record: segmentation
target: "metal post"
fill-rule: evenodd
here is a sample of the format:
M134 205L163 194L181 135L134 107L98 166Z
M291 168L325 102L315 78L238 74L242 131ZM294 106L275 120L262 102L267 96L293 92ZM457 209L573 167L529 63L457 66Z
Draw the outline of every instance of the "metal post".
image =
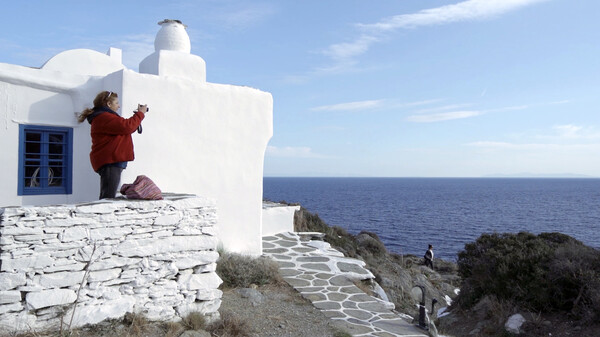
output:
M429 330L429 328L425 321L426 316L426 312L425 303L426 292L424 287L419 285L418 287L421 289L422 293L422 298L420 303L419 304L419 322L418 327L425 330Z

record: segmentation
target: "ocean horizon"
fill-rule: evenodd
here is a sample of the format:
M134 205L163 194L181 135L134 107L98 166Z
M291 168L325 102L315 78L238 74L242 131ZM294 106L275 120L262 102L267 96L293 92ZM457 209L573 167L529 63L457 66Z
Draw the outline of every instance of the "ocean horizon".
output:
M560 232L573 237L594 248L600 249L600 177L533 177L413 178L349 177L264 177L263 182L263 199L300 204L310 212L318 214L327 224L344 228L354 235L363 230L376 233L391 253L423 255L429 244L434 244L435 256L454 261L465 244L474 241L483 233L515 233L525 231L537 234L544 232Z

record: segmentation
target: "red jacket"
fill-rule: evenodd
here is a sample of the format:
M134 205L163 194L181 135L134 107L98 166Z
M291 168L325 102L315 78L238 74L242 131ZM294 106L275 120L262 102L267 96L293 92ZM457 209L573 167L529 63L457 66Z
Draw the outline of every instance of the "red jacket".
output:
M134 161L134 152L133 143L131 135L141 123L145 116L143 112L137 112L131 117L127 119L111 112L105 111L93 116L87 120L91 120L91 132L92 146L90 154L90 160L93 168L96 172L104 165L119 162Z

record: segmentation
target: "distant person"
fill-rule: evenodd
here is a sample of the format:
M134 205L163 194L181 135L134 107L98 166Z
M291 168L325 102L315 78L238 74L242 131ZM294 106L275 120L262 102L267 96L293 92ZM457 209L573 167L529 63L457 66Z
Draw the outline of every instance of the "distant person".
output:
M428 249L425 254L424 256L425 262L425 266L429 266L433 271L434 267L433 264L434 254L433 249L433 245L429 244Z
M100 175L100 198L115 198L120 179L122 170L127 167L127 162L134 160L134 149L131 134L137 130L141 133L141 123L148 110L147 106L139 104L137 110L132 117L125 119L117 113L120 107L117 93L110 91L101 91L93 101L93 108L84 109L78 117L78 122L82 123L86 119L91 125L91 135L92 145L90 155L90 159L93 170Z

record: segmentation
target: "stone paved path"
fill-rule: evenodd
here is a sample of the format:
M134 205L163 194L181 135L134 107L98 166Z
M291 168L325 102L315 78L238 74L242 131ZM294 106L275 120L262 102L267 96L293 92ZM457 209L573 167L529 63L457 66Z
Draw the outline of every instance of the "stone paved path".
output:
M332 248L327 242L311 239L321 237L323 233L292 233L288 232L270 236L263 237L263 253L277 261L280 267L280 272L284 279L327 316L334 320L337 325L355 336L411 336L428 337L426 333L407 321L399 314L392 311L394 304L368 295L354 285L353 280L360 280L373 277L370 271L364 268L365 263L359 260L345 257L342 253Z

